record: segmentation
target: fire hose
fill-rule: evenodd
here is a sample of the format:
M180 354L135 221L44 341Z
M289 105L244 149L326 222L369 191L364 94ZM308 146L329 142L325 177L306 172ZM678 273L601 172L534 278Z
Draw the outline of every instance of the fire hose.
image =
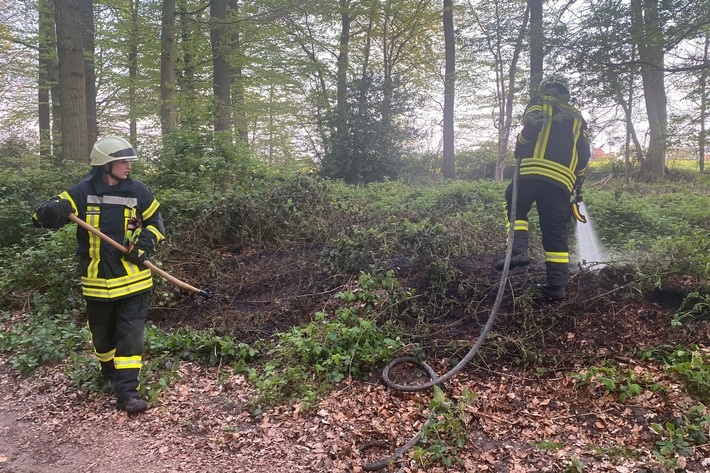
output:
M173 276L156 266L147 260L142 263L149 270L181 288L199 295L207 299L213 296L207 291L195 287ZM107 235L84 221L74 214L70 213L68 219L76 223L81 227L97 236L104 241L125 254L129 252L128 248L117 242Z
M504 266L502 272L497 294L493 307L486 323L475 343L461 361L449 371L441 376L437 375L433 368L425 362L420 361L413 357L403 357L392 360L384 369L382 373L383 382L392 389L405 392L415 392L427 390L450 380L464 368L476 354L486 339L497 317L500 306L502 302L511 261L514 235L514 224L517 208L518 183L520 160L517 160L512 183L512 191L510 213L510 220ZM425 370L430 378L429 382L416 385L404 385L393 382L389 377L389 373L392 368L403 363L415 364ZM411 440L394 452L391 456L375 462L365 464L361 466L364 471L376 471L387 467L418 443L437 414L436 409L432 409L428 418L419 431Z

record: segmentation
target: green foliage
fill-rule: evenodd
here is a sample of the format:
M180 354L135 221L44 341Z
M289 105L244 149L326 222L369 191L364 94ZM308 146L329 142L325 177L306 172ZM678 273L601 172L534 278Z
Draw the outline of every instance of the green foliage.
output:
M213 330L199 331L188 328L181 328L173 332L167 332L152 324L147 324L145 332L145 351L150 357L155 359L162 357L165 362L166 366L170 366L169 359L173 358L191 361L200 360L207 362L212 366L233 363L242 363L255 357L258 353L257 349L247 344L239 342L230 336L219 334Z
M710 317L710 294L701 295L698 291L694 291L686 295L678 310L671 321L671 326L676 328L700 318L706 317Z
M167 190L157 194L162 206L166 227L176 234L184 244L198 247L222 244L248 244L265 241L275 241L286 238L296 241L323 241L334 231L333 227L342 225L337 219L344 211L333 208L333 196L328 182L311 175L295 175L283 177L254 176L243 186L223 195L207 196L199 192Z
M238 185L248 177L254 167L248 150L244 145L230 143L228 138L205 131L177 130L164 140L166 144L153 173L146 174L145 181L157 189L177 189L203 192L208 194L221 192Z
M321 164L320 174L325 177L342 180L351 184L364 184L389 179L397 179L400 174L406 150L414 136L414 130L406 126L404 118L411 104L408 100L406 88L398 88L396 84L390 86L389 100L385 101L383 96L385 84L369 77L366 84L355 83L349 86L355 92L347 95L353 102L333 113L343 115L331 117L334 123L341 122L345 124L334 137L330 147ZM355 102L354 98L359 97L363 84L368 93L363 103ZM395 77L396 82L402 80Z
M30 314L25 322L13 324L9 329L0 331L0 351L8 357L12 366L23 375L29 375L38 367L46 363L63 360L73 353L88 349L88 327L78 324L69 313L52 314L46 307L36 313Z
M468 408L478 395L464 389L458 402L454 403L446 398L445 394L439 386L435 386L432 400L429 407L431 421L418 445L413 448L413 459L423 467L427 468L438 464L448 467L456 465L460 462L459 457L468 441L469 427L473 420Z
M639 354L641 359L648 359L659 360L663 362L667 371L677 374L683 380L686 391L698 397L703 402L707 404L710 400L710 358L707 353L707 350L703 351L701 347L692 345L687 347L677 346L666 346L656 347L645 351Z
M31 222L31 216L35 206L41 201L58 194L72 183L71 179L81 174L78 167L69 163L66 170L58 170L54 168L47 170L36 168L15 172L0 172L0 205L3 210L0 214L0 248L13 245L26 243L33 234L33 226ZM86 171L85 167L81 168Z
M469 151L463 151L456 154L456 168L457 174L460 178L471 179L494 179L498 158L498 147L496 142L491 141L480 144L476 149ZM509 156L512 160L512 152L509 152Z
M679 468L678 456L692 456L692 446L708 444L708 438L707 434L710 430L710 415L707 414L705 406L699 405L693 407L680 417L664 423L652 423L650 428L662 438L656 441L658 449L654 451L654 455L667 466L671 468Z
M26 302L28 292L32 294L31 300L36 311L48 306L57 312L77 310L84 305L76 269L74 228L67 226L57 231L32 230L37 235L33 245L25 247L18 245L0 249L0 256L4 263L0 268L0 302L5 307L15 307Z
M588 385L592 390L601 389L607 392L614 393L618 393L618 399L622 402L626 402L642 393L645 388L656 389L651 380L638 379L636 373L632 370L621 370L614 367L600 366L602 367L593 366L577 373L570 374L570 377L575 380L577 386L581 386Z
M628 191L590 191L584 195L595 228L608 252L619 257L633 260L657 273L661 272L694 275L706 279L710 274L710 239L706 238L710 230L710 192L699 188L694 193L690 188L687 192L665 191L661 187L652 192L649 188L635 193Z
M265 364L260 368L249 369L249 378L260 391L258 398L254 400L255 406L271 406L285 399L299 399L307 407L313 406L319 395L332 384L340 382L349 377L363 377L368 375L371 369L390 359L400 345L394 324L390 320L378 325L377 319L390 304L395 304L398 296L396 280L389 274L379 281L367 274L361 274L355 289L338 293L335 297L343 304L334 314L317 312L310 323L295 327L286 332L277 334L276 339L265 351Z

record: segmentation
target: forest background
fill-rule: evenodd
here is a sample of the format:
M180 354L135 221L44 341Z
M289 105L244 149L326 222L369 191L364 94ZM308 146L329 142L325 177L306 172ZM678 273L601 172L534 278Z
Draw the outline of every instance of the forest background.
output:
M161 203L168 235L155 260L171 273L220 295L202 302L159 279L152 297L143 390L153 406L175 406L170 391L201 384L190 363L215 368L219 390L239 384L248 393L206 415L230 440L184 422L172 442L209 442L209 461L234 452L261 452L255 426L305 414L319 426L319 411L351 405L343 415L356 432L327 432L328 459L304 454L303 444L271 457L291 462L283 471L329 461L350 472L368 459L356 445L374 435L379 443L403 444L403 439L357 414L369 404L389 406L408 433L426 411L442 413L430 432L399 466L430 471L489 467L499 471L544 471L705 470L708 464L710 368L708 350L710 186L705 172L710 1L411 1L117 1L3 1L0 28L0 184L1 188L0 351L13 389L30 379L23 403L34 407L68 389L67 409L34 409L38 424L88 427L70 414L105 404L84 325L83 305L75 274L73 228L52 232L32 228L29 216L37 202L61 191L87 173L90 147L98 136L113 132L130 138L142 158L133 173L152 188ZM515 163L511 151L523 109L543 75L556 72L569 78L574 102L589 120L595 151L584 193L589 215L605 251L604 261L583 261L571 240L576 259L569 300L551 308L529 285L544 274L534 213L531 220L533 265L509 275L499 323L463 379L428 401L420 397L406 404L376 388L378 372L392 357L404 354L433 359L445 371L476 338L492 308L500 277L490 266L506 245L502 195ZM494 393L512 375L544 409L576 404L566 410L533 414L509 392ZM160 432L175 430L152 408ZM610 426L623 426L632 434L617 435ZM561 420L561 425L541 425L542 418Z

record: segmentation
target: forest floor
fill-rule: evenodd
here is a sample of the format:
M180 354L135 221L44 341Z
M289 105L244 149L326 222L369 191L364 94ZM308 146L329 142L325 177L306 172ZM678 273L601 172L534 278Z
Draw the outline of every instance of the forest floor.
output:
M663 438L653 431L650 424L681 420L698 401L686 393L681 382L660 363L637 356L644 349L695 344L708 355L710 322L707 318L673 329L670 323L683 297L698 283L691 280L673 280L664 291L629 298L625 273L609 267L596 271L581 271L573 276L568 299L555 305L531 294L530 283L545 274L542 264L512 270L497 321L475 364L471 364L442 388L453 404L463 446L434 447L432 433L425 463L415 461L413 449L382 472L653 472L670 471L654 454ZM360 472L367 463L385 458L415 435L427 419L433 392L405 393L386 388L377 371L367 380L348 379L332 388L313 410L303 410L299 403L287 403L255 415L247 407L255 387L227 366L213 367L181 361L176 379L143 414L130 416L117 410L110 394L72 389L62 363L42 367L27 379L17 376L5 358L0 361L0 471L17 473L42 472L60 473L134 471L151 472ZM220 281L194 281L198 271L183 270L187 280L212 285L222 296L205 302L187 294L172 307L151 309L150 319L163 326L217 327L249 342L306 320L327 305L336 289L313 290L317 263L309 248L262 248L236 255L226 251L216 270ZM441 375L462 357L476 339L491 310L501 274L491 269L492 256L454 261L461 278L452 283L457 301L445 314L432 314L427 321L429 362ZM641 391L622 403L619 384L612 390L587 372L590 366L603 367L641 384ZM674 457L681 471L710 472L710 447L707 443L681 451ZM416 285L417 274L411 271L402 278L402 285ZM434 455L454 462L450 467L434 461Z

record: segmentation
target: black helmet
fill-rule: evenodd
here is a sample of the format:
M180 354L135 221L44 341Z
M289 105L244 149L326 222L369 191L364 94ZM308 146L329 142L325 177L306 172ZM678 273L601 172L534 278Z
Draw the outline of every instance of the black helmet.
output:
M546 90L553 89L557 89L561 93L569 95L569 85L567 79L560 75L556 74L552 74L547 76L540 82L539 89L542 93Z

